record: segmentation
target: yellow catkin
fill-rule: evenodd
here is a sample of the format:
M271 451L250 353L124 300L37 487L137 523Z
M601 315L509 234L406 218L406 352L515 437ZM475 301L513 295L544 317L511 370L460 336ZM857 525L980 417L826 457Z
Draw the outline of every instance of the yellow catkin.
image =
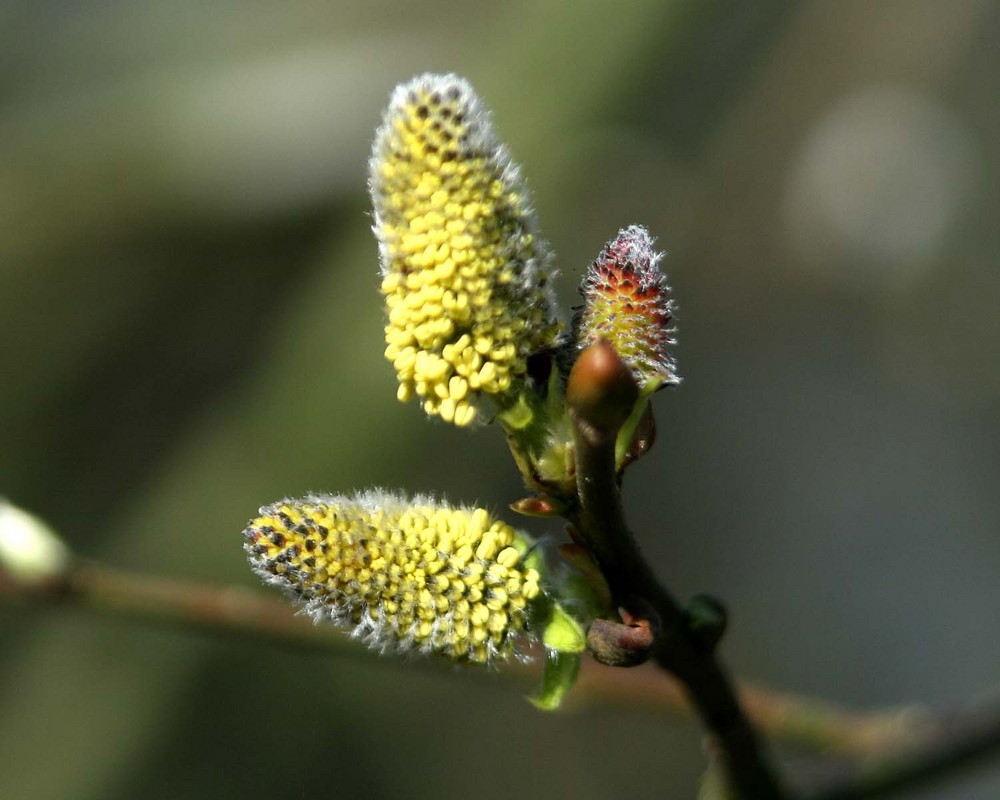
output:
M529 355L555 346L560 328L549 283L548 252L539 238L525 188L495 136L489 116L468 82L454 75L427 75L397 87L375 138L370 165L370 187L375 213L374 231L379 243L383 293L387 310L385 357L394 365L400 386L399 399L419 398L426 412L461 426L472 423L486 396L502 401L525 377Z
M454 508L419 497L409 504L382 492L369 492L354 498L319 496L282 501L263 508L244 530L245 548L253 570L267 582L280 586L302 603L314 620L327 619L353 628L353 633L383 652L435 652L457 661L483 662L512 655L516 637L527 629L529 602L540 595L538 570L524 566L520 556L527 546L522 535L502 521L492 519L484 509Z

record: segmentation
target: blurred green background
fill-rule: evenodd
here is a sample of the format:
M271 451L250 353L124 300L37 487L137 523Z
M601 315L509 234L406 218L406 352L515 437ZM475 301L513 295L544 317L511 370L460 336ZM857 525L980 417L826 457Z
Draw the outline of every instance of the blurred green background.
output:
M679 304L681 388L658 396L659 446L628 475L628 514L658 572L680 596L708 590L726 599L733 620L723 653L735 671L755 680L854 706L961 702L1000 684L1000 357L998 3L984 0L861 2L442 2L128 3L91 1L0 4L0 493L51 521L80 554L139 571L253 586L238 534L258 506L282 496L380 485L426 491L502 509L520 490L498 430L456 431L395 402L392 368L383 360L376 257L365 187L369 140L394 84L424 70L461 72L478 88L533 189L544 232L559 256L561 301L570 307L581 271L622 225L644 223L658 238ZM370 658L357 660L126 624L71 611L0 605L0 797L19 800L225 798L691 798L704 762L695 724L631 709L540 714L523 701L523 685ZM984 769L912 797L982 799L1000 796L1000 774Z

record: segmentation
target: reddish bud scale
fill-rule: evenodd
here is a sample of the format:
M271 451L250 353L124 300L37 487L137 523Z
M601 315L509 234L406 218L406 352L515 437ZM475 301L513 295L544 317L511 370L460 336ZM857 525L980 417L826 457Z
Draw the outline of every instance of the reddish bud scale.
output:
M638 387L629 366L610 342L602 337L582 351L572 367L567 381L566 394L567 403L585 421L600 428L617 430L627 419L638 397Z

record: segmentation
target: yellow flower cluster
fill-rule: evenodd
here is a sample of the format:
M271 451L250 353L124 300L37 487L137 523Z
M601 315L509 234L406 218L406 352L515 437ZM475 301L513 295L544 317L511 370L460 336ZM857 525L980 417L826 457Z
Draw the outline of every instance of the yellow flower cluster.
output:
M538 571L521 563L527 543L510 525L492 519L485 509L452 508L419 496L410 504L382 492L369 492L354 498L318 496L282 501L263 508L244 530L245 549L255 572L268 582L280 586L301 602L314 620L327 619L353 627L353 633L381 652L436 652L457 661L484 662L513 653L515 636L526 629L528 603L540 594Z
M466 80L453 75L423 75L397 88L375 139L370 164L370 186L375 212L374 231L379 242L382 273L381 290L387 302L386 355L397 371L399 400L421 397L425 411L462 427L474 421L482 398L490 395L503 407L525 375L529 355L555 345L560 330L546 270L549 257L537 235L535 220L517 171L496 138L487 112Z

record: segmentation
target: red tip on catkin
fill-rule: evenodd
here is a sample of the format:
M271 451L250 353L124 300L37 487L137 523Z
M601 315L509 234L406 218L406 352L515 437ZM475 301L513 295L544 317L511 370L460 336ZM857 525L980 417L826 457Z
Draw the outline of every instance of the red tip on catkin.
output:
M585 275L580 288L584 303L575 320L576 346L581 350L601 338L608 340L631 370L641 389L649 385L674 385L680 382L672 349L675 344L674 305L665 276L658 266L662 256L653 250L653 239L643 226L634 225L619 231L617 236L606 244Z

